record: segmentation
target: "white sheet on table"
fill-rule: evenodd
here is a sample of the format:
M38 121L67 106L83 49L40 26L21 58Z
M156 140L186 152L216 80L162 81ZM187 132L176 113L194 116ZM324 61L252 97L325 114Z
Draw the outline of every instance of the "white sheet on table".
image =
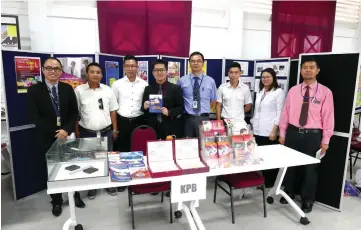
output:
M174 161L167 161L165 162L154 162L150 163L149 168L150 168L152 172L163 172L179 170L179 168L175 165Z
M201 168L206 167L201 161L199 158L195 158L191 159L187 159L181 160L177 160L177 164L183 169L184 169Z

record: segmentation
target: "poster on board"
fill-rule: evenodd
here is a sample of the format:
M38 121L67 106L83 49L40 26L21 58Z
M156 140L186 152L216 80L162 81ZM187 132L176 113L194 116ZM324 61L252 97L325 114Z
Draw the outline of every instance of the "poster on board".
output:
M360 73L359 79L357 91L356 101L356 105L355 107L356 109L360 109L361 107L361 67L360 65L359 75Z
M111 87L114 82L119 79L119 62L113 61L105 61L105 70L106 84Z
M63 72L61 75L59 80L70 85L74 88L79 85L83 84L87 81L86 76L86 66L92 62L93 62L93 59L89 57L60 57L62 58L58 58L62 64L63 68Z
M137 76L146 81L147 83L148 81L148 61L138 61L138 69Z
M168 64L168 73L167 75L168 81L174 84L178 84L177 83L180 77L180 62L175 62L169 61Z
M254 79L250 77L241 77L240 80L243 84L247 85L252 92L254 89Z
M19 48L19 40L17 32L18 30L17 25L2 24L1 27L1 47L7 49L14 50L18 50Z
M269 61L271 62L256 62L256 76L260 76L262 71L265 69L270 68L271 68L276 71L276 76L288 76L288 67L289 63L287 62L275 62Z
M15 67L15 71L17 87L17 92L20 93L27 93L27 89L33 85L34 85L42 81L41 76L41 62L39 57L20 57L16 56L14 57Z
M241 75L244 76L248 76L249 63L247 62L239 61L235 61L240 64L241 68Z
M202 70L203 74L207 75L207 62L205 59L204 64L202 68ZM191 73L190 63L188 60L187 73L187 74Z

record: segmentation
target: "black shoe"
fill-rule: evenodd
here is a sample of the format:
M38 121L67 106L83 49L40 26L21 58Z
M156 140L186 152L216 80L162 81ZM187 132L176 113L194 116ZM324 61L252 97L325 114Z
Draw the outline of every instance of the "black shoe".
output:
M60 205L53 205L52 212L52 214L56 217L60 216L62 212L62 206Z
M117 189L113 187L114 188L107 188L106 190L108 194L112 196L116 196L117 194Z
M155 196L159 194L158 192L154 192L150 193L151 195Z
M169 198L170 196L170 191L167 191L165 194L165 196Z
M283 197L281 197L280 202L282 204L288 204L288 201ZM289 196L292 200L295 199L295 195L289 195Z
M97 190L89 190L87 195L89 200L91 200L95 199L97 192Z
M85 203L81 200L80 195L79 193L75 193L74 196L75 206L78 208L83 208L85 207Z
M127 187L118 187L117 190L119 192L124 192L126 188Z
M313 207L313 203L310 201L303 201L301 208L304 213L308 213L312 212Z

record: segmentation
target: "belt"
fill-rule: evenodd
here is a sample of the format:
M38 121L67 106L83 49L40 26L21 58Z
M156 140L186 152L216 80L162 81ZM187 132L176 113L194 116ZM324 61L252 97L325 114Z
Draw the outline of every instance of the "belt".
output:
M208 116L211 114L209 113L195 114L190 114L186 113L186 115L193 116L198 116L196 117L203 116Z
M142 115L139 115L141 116L131 118L123 117L124 116L120 116L119 115L120 119L126 120L131 122L135 120L140 118Z
M315 134L322 133L322 129L313 129L299 128L293 125L289 124L288 127L289 128L296 131L301 134L306 134L313 133Z
M106 132L111 130L111 126L109 126L103 129L96 131L87 129L81 126L80 127L82 128L86 131L92 133L96 133L100 132L101 133Z

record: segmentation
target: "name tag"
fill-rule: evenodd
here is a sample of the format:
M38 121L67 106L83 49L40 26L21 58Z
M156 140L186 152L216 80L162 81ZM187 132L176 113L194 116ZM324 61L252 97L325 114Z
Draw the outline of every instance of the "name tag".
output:
M198 107L198 102L197 101L193 101L193 109L197 109Z
M318 101L315 97L312 99L312 102L316 104L320 104L322 102Z

